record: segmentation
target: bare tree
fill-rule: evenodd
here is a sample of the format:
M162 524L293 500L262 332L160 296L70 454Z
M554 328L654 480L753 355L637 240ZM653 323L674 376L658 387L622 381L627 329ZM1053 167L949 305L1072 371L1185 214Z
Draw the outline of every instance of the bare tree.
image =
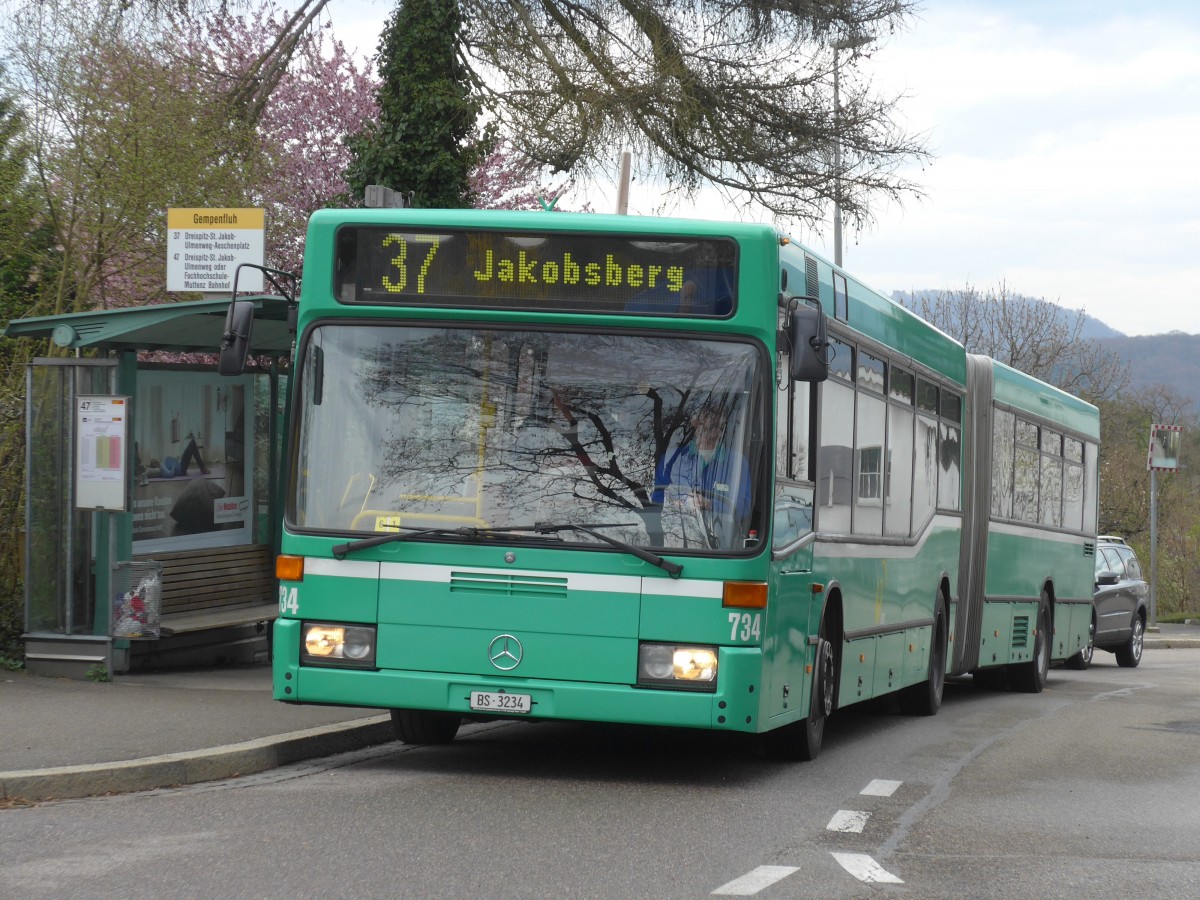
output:
M1129 381L1128 367L1117 354L1105 349L1097 340L1082 337L1086 316L1084 312L1067 310L1043 298L1029 298L1013 293L1004 281L997 287L983 292L968 283L962 290L942 291L931 297L927 295L909 296L905 303L922 317L962 342L969 351L986 355L1094 403L1117 396Z
M612 172L617 148L632 149L638 173L688 197L704 186L714 186L736 202L756 202L779 216L813 223L822 221L834 197L849 222L867 221L872 200L919 194L919 187L899 173L903 164L927 155L921 140L905 132L893 119L900 97L878 94L856 67L873 42L902 26L916 0L676 0L458 0L465 29L458 51L479 97L518 152L553 169L581 177ZM231 90L231 97L250 121L261 114L297 45L297 36L316 23L329 0L301 0L287 27ZM133 0L93 0L146 14L168 16L214 6L218 0ZM841 46L838 99L833 96L835 43ZM25 0L35 5L59 5L64 0Z
M231 119L222 107L221 94L205 89L206 73L154 52L146 31L118 10L98 11L95 17L83 17L52 8L29 7L13 17L19 27L4 36L4 49L19 70L20 98L30 120L30 172L44 203L61 262L55 284L45 286L36 314L54 314L128 303L131 296L145 301L162 296L162 214L168 206L239 196L253 180L257 146L252 132Z
M879 96L854 73L861 49L842 55L838 104L833 99L834 42L877 36L898 26L912 5L906 0L706 0L696 3L643 0L462 0L469 25L466 50L487 105L511 126L513 139L524 153L558 170L595 172L614 162L614 148L630 147L646 176L657 177L688 195L706 184L759 203L776 214L811 222L822 220L827 202L839 195L842 211L853 220L867 219L870 196L898 197L917 188L896 174L901 164L924 154L920 142L901 131L892 118L898 98Z

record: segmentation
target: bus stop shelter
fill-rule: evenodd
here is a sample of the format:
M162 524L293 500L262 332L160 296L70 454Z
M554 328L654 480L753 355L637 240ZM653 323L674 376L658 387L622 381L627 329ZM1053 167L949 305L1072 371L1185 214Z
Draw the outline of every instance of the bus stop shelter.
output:
M213 361L224 330L229 298L75 313L10 321L3 333L10 338L47 339L66 353L32 360L26 373L25 634L26 665L29 671L73 677L126 670L139 660L162 661L166 654L229 652L250 626L260 635L274 617L273 557L287 374L285 363L292 346L288 301L278 296L252 296L256 309L250 352L256 363L246 375L222 379ZM149 609L131 578L158 586ZM86 413L102 408L122 414L99 426Z

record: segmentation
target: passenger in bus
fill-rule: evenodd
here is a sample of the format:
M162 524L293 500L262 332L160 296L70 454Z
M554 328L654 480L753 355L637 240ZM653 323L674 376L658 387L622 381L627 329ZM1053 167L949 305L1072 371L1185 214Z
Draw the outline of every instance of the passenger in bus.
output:
M692 504L711 521L733 521L735 535L750 514L752 497L748 462L739 451L722 440L727 417L718 404L705 404L691 415L692 439L675 450L656 468L654 500L659 503L683 499Z

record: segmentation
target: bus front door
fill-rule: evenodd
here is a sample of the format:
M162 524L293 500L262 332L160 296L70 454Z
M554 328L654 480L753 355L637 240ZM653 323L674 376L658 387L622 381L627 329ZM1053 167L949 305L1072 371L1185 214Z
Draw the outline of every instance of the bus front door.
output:
M820 613L818 596L813 593L812 557L813 553L812 515L813 491L811 484L780 484L773 512L771 612L768 621L768 630L772 640L763 643L767 676L766 714L770 720L782 715L790 719L806 707L805 699L811 687L811 677L804 668L813 661L815 650L809 636L816 633Z

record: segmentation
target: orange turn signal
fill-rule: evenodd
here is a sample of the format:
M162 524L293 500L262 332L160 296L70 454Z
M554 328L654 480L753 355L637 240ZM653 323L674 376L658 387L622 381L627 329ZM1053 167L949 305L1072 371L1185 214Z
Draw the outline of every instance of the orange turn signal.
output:
M767 604L768 589L766 582L725 582L723 588L722 606L729 607L764 609Z
M281 581L302 581L304 573L304 558L299 556L285 555L279 555L276 559L275 570L276 578Z

